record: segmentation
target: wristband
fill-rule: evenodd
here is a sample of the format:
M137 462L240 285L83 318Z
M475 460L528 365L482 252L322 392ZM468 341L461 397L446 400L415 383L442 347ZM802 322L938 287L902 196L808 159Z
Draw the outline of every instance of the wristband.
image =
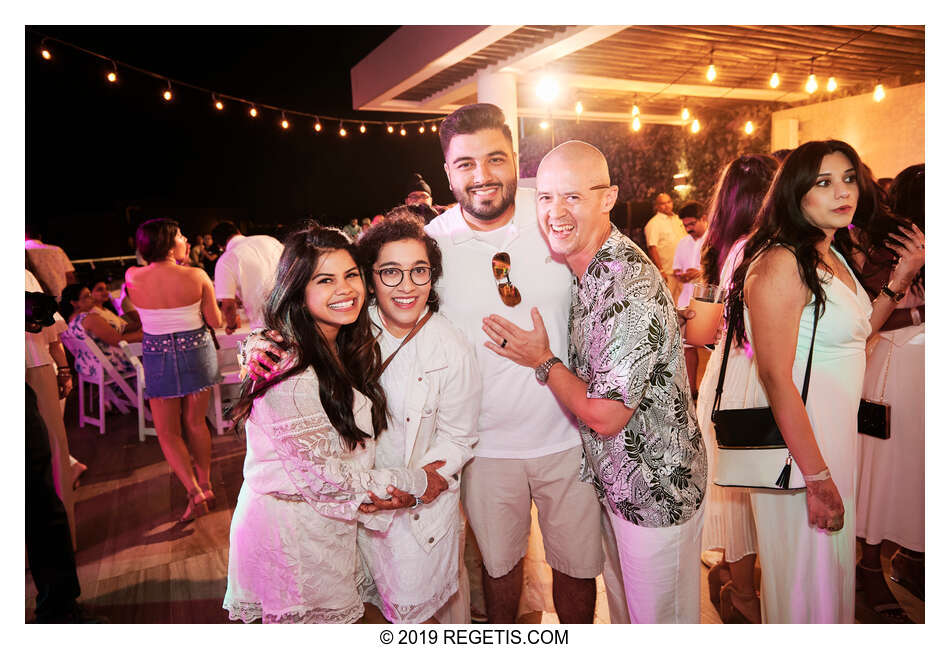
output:
M891 289L888 282L881 289L880 293L886 296L892 300L895 304L900 302L904 297L906 293L905 291L896 292Z
M806 483L809 482L816 482L825 480L830 479L831 475L828 469L826 468L816 473L809 475L803 475L803 479Z
M64 366L57 369L57 373L61 375L71 374L71 370L68 366Z

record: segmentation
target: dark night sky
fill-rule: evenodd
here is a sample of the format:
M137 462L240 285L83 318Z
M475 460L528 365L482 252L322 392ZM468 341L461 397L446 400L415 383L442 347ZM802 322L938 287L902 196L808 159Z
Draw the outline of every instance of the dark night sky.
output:
M208 94L177 87L171 105L161 100L162 82L119 67L120 82L113 87L103 79L109 64L51 42L54 59L49 63L38 57L39 36L26 31L26 219L40 227L46 241L62 245L72 257L128 254L126 206L140 206L142 216L171 215L179 219L186 235L208 227L218 216L230 214L260 224L293 222L310 214L323 222L341 224L353 217L372 216L401 201L411 171L420 171L434 189L436 203L451 201L436 134L421 135L412 127L406 137L385 134L381 125L360 136L353 124L345 140L337 135L338 124L324 123L324 132L315 135L310 121L299 117L288 132L278 128L279 115L266 110L253 121L242 104L231 103L222 114L213 109ZM435 116L353 111L349 69L396 29L387 26L258 28L254 27L33 27L37 31L160 74L247 99L311 113L363 119L416 119Z

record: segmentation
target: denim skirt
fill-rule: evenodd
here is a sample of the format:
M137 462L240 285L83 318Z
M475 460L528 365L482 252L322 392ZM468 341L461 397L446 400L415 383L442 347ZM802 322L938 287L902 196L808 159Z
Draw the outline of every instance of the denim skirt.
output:
M159 335L144 334L142 344L146 398L168 398L185 396L208 388L221 382L216 352L211 335L205 326L196 330Z

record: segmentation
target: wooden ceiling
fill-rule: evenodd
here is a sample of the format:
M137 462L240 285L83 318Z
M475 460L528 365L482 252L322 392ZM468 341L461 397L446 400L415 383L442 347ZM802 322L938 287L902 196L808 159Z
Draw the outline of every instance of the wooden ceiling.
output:
M638 25L634 26L486 26L481 40L466 50L464 44L429 60L423 69L416 62L393 76L404 81L366 101L353 96L355 108L437 113L447 113L477 97L477 79L480 72L514 72L518 79L518 114L532 116L550 113L557 117L572 116L576 100L583 102L585 118L615 121L628 119L635 100L647 121L662 122L675 117L685 100L691 107L724 108L750 102L776 102L787 105L832 98L847 93L868 91L879 81L891 86L924 81L925 30L923 26L848 25L844 26L815 25L719 26ZM534 96L534 83L543 75L554 75L563 87L560 98L550 109ZM805 80L813 69L820 87L812 96L804 91ZM413 37L447 28L431 26L400 28L413 31ZM830 75L835 77L839 88L833 95L824 89ZM712 83L705 78L710 57L718 74ZM781 84L774 90L767 84L774 70L780 75ZM390 69L401 64L389 62Z

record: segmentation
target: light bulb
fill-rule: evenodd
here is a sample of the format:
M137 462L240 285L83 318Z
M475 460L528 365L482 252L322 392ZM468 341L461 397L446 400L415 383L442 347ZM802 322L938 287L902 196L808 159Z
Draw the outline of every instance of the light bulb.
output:
M641 128L641 122L639 116L634 116L632 123L632 129L636 132L638 132Z
M392 133L394 132L394 127L391 125L387 125L387 132L391 134Z
M688 108L684 106L681 112L681 118L684 122L685 121L689 120L690 114Z
M223 110L224 106L222 102L220 100L216 100L214 105L217 110Z
M51 60L51 54L49 50L45 48L44 47L41 51L41 55L43 59L47 60Z
M700 124L698 120L699 119L694 119L692 122L690 129L692 133L696 133L699 132L700 128Z
M818 86L817 80L815 74L810 74L805 85L805 90L810 94L814 93L817 90Z
M110 71L107 75L107 80L111 83L115 83L117 80L117 76L115 72L114 71Z
M769 84L773 89L778 87L780 83L780 78L778 72L773 72L769 81Z
M834 76L830 76L827 82L826 88L827 92L833 92L837 89L838 85Z
M314 129L317 133L318 132L322 131L322 126L321 122L318 120L314 123Z
M420 124L418 131L422 135L425 131L424 125Z
M437 132L437 126L436 124L432 124L431 126L431 130L433 133Z
M581 101L577 101L575 105L575 113L578 115L582 114L583 110L583 106Z
M632 116L636 116L640 114L640 109L635 103L632 108L631 113Z
M873 97L876 102L880 102L885 96L885 92L882 84L878 83L874 90Z
M340 129L339 130L339 134L341 137L345 137L347 134L346 128L341 125Z
M545 77L540 80L536 89L537 95L544 103L552 103L558 94L558 85L556 81L553 77Z
M249 110L249 114L252 118L256 118L258 115L258 110L253 105Z
M540 122L539 126L542 130L546 130L549 126L549 123L545 120Z
M714 64L710 63L707 69L706 73L706 77L709 82L711 82L715 80L717 73Z
M290 124L288 120L285 118L281 120L280 124L283 129L289 129Z
M747 121L744 128L746 134L752 134L754 130L754 125L752 121Z
M403 127L401 127L400 130L400 134L401 136L405 136L406 134L406 129Z
M366 130L366 128L365 124L361 124L359 130L361 134L365 134Z
M166 89L163 93L163 97L165 101L171 101L173 97L172 91L170 89Z

